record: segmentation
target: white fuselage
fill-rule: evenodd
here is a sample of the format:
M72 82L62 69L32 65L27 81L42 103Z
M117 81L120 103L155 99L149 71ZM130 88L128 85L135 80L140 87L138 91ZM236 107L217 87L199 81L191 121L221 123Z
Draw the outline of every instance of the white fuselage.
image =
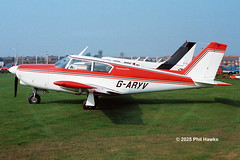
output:
M124 66L122 68L118 66L114 66L113 69L116 73L121 72L126 73L126 76L119 76L114 75L110 73L106 75L99 74L99 72L92 71L91 74L88 74L80 72L75 72L75 70L69 69L62 71L57 70L33 69L25 69L23 68L17 69L16 74L19 79L20 79L20 83L26 85L41 89L43 89L59 91L75 93L81 93L85 91L84 89L74 88L68 88L59 86L54 84L54 82L59 81L71 81L80 83L92 86L94 86L103 93L107 90L108 91L112 91L113 93L124 94L140 93L145 92L161 91L168 90L184 89L200 87L193 82L176 81L156 79L152 79L144 76L136 77L127 76L133 74L135 72L134 69L142 69L153 72L152 74L156 74L156 75L164 73L166 77L169 75L177 77L175 78L180 78L191 79L186 76L154 69L145 68L136 66L126 65L120 64Z

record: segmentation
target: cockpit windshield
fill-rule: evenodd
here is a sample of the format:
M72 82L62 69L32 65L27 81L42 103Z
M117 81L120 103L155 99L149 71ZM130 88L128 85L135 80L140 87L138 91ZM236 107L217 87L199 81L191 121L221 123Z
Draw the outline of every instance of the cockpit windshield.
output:
M56 66L61 68L65 68L68 63L70 59L69 57L66 57L62 59L55 63Z
M80 59L73 57L69 56L71 57L66 57L55 63L55 67L56 66L60 68L64 68L72 70L83 70L88 71L103 72L107 72L107 73L111 72L111 71L113 67L112 65L102 62L95 62L90 59Z

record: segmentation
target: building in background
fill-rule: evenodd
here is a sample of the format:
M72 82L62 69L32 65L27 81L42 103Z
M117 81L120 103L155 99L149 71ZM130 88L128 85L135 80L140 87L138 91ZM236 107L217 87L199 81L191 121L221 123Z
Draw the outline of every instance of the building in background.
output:
M18 57L18 64L33 64L37 63L40 64L46 64L46 57L42 56L38 57L34 56L27 56L25 57ZM228 55L224 56L220 65L229 66L239 66L239 60L240 56L231 56ZM138 57L140 61L147 60L145 61L155 62L161 59L161 61L164 61L170 58L170 56L156 57L139 57L133 56L135 57L124 57L124 59L138 59ZM65 56L55 56L51 55L49 56L48 57L48 63L51 64L55 63L59 60L63 58ZM15 58L16 57L0 57L2 59L0 60L4 62L4 65L9 64L14 64Z
M229 66L227 65L235 66L239 66L239 58L240 56L229 56L227 55L223 57L221 64L222 65Z

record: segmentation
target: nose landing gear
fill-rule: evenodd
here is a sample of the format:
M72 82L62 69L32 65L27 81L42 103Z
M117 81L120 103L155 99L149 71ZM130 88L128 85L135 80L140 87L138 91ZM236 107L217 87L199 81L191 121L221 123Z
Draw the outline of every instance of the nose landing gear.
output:
M33 94L29 96L28 100L30 104L39 104L41 100L40 96L37 94L33 95L35 94Z
M33 90L33 94L30 95L28 99L29 103L32 104L39 104L41 102L41 98L40 97L37 93L37 90L39 89L35 88Z

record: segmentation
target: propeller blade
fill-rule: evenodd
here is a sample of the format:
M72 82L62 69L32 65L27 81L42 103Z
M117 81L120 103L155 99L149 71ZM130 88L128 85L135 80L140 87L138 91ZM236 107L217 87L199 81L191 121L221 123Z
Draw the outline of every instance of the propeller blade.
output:
M18 84L18 80L17 76L15 76L15 80L14 91L14 95L16 98L17 94L17 90Z

